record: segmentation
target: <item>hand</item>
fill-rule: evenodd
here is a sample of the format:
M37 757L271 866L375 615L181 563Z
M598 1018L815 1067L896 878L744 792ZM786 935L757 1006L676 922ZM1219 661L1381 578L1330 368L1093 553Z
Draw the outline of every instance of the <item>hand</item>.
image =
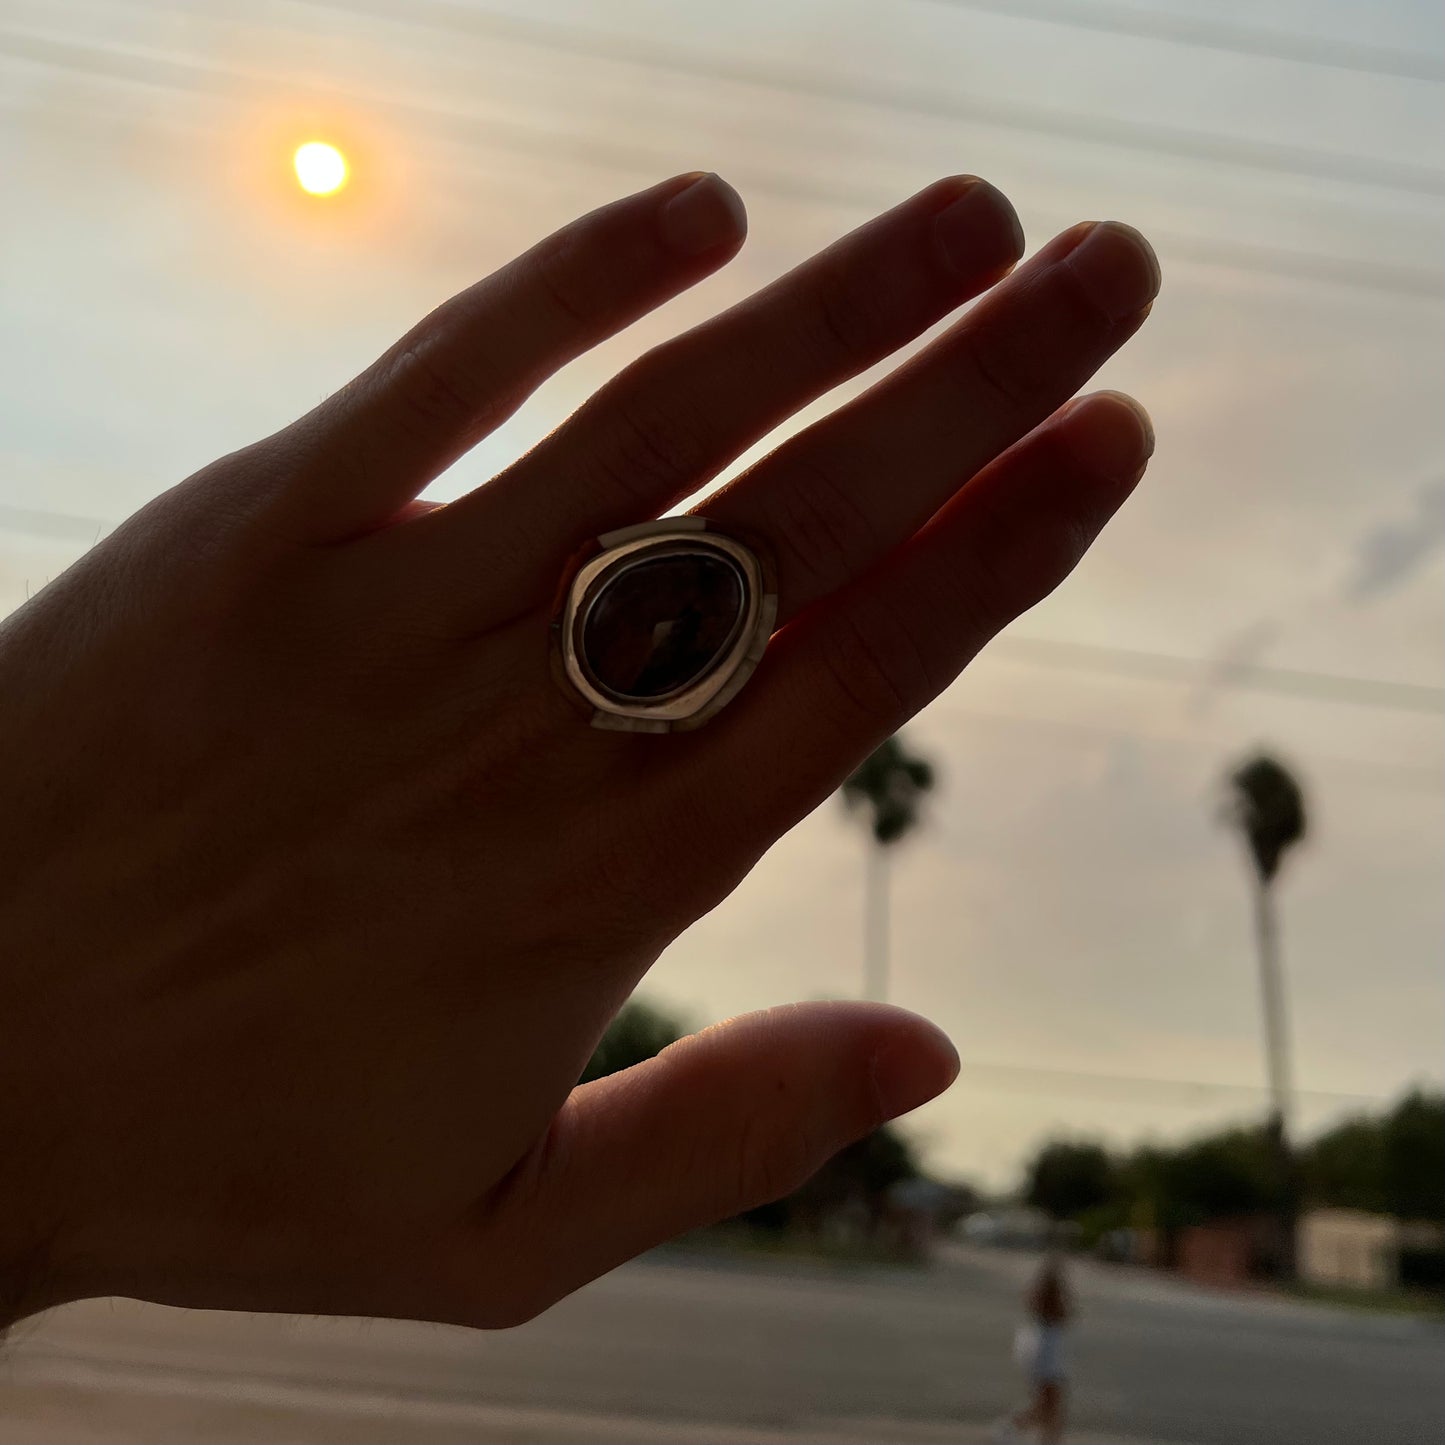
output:
M617 1077L572 1088L607 1022L670 939L727 895L777 837L826 797L866 753L947 685L991 635L1060 582L1141 474L1153 442L1143 412L1118 395L1068 398L1143 321L1159 281L1147 243L1116 224L1075 226L1006 280L1022 241L1004 198L968 178L940 181L743 303L632 364L535 450L461 501L433 509L415 496L556 368L729 260L743 240L741 203L717 178L689 175L595 211L436 311L349 386L279 434L213 464L143 509L0 628L0 1145L6 1165L0 1268L11 1316L84 1294L123 1293L184 1305L409 1316L495 1327L519 1321L656 1241L787 1192L844 1144L947 1087L957 1060L933 1026L898 1009L819 1003L733 1020ZM589 729L549 676L547 615L564 563L588 537L664 512L791 413L993 286L967 317L863 396L791 438L704 506L709 518L765 539L778 561L781 628L751 683L719 717L697 733L645 737Z

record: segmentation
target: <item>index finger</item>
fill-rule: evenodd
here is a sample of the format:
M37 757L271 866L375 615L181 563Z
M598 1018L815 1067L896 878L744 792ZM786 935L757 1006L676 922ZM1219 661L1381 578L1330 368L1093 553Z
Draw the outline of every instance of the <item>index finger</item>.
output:
M545 378L580 354L719 267L736 252L746 231L745 214L738 194L716 175L693 171L594 210L435 309L361 374L283 434L290 455L281 504L309 535L328 541L385 523L446 467L507 418Z

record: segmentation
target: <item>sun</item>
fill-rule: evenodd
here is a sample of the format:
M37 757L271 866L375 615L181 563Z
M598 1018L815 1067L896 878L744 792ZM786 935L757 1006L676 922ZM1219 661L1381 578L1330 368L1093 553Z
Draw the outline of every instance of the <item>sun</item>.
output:
M313 195L321 196L335 193L347 183L349 172L347 160L341 151L331 144L320 141L310 141L298 146L293 157L293 165L297 179L302 189Z

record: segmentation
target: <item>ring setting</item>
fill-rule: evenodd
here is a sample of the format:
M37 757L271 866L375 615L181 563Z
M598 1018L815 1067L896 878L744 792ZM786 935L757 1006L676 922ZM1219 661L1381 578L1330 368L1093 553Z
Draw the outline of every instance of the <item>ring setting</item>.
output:
M776 620L777 598L771 563L760 549L712 527L704 517L684 516L639 524L603 534L577 558L564 581L552 623L554 670L566 690L589 711L593 727L653 733L696 728L717 714L739 692L764 652Z

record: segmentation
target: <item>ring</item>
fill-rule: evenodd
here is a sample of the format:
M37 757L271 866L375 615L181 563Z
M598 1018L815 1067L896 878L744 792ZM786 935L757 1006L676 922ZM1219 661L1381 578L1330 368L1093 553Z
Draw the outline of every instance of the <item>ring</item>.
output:
M606 532L582 551L564 576L552 622L554 673L567 692L587 710L595 728L661 733L698 727L716 714L740 691L767 646L777 614L777 596L771 563L762 551L712 528L705 518L684 515Z

